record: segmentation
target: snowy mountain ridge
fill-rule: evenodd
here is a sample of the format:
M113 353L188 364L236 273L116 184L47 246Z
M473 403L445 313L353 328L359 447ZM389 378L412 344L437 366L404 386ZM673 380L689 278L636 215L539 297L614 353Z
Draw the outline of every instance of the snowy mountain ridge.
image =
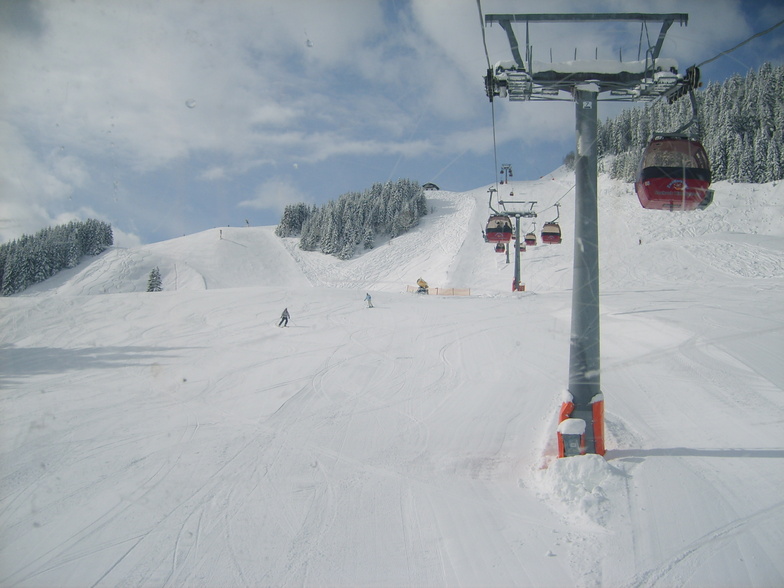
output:
M471 288L477 295L510 291L512 266L480 238L488 213L488 186L464 193L428 192L428 204L432 211L415 229L346 261L297 248L298 239L274 237L274 227L217 228L176 239L130 249L117 248L82 266L31 290L39 292L56 288L64 293L144 292L149 271L158 265L164 277L164 290L201 289L256 286L283 287L323 286L399 292L422 276L442 288ZM641 251L650 258L648 246L666 247L670 242L711 268L745 277L781 277L778 239L784 235L783 183L761 185L717 183L717 205L697 214L662 214L640 209L630 185L602 176L600 187L600 247L607 243L627 251L602 251L602 270L617 277L616 255L629 256L630 263L639 264L629 246L646 244ZM559 290L571 287L570 278L573 242L573 173L561 168L536 182L516 182L500 187L503 198L509 190L517 199L537 201L536 210L542 211L533 226L524 219L521 230L529 231L556 217L555 201L562 203L560 220L565 238L563 245L530 247L523 256L524 281L532 281L528 290Z

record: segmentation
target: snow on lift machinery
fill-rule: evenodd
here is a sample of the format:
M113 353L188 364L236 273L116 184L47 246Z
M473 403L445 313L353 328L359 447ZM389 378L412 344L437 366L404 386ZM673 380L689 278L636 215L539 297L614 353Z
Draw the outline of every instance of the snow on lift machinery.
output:
M556 203L555 205L557 209L557 215L554 220L544 223L541 233L542 242L546 244L560 244L562 240L561 228L557 222L560 216L560 204Z
M698 67L689 67L687 71L685 84L668 97L670 104L688 92L692 107L692 119L673 133L655 133L645 149L640 162L635 184L635 190L642 206L647 209L688 211L698 209L704 209L712 203L714 191L709 189L711 181L711 172L707 154L700 141L697 108L693 90L700 85L700 75ZM697 131L690 134L684 133L692 124Z

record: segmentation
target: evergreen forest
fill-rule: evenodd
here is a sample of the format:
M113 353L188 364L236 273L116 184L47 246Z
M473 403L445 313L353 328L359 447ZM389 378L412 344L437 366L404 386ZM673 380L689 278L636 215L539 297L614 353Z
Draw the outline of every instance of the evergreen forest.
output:
M341 195L337 200L330 201L321 207L311 206L302 203L286 206L282 219L275 232L278 237L300 237L300 248L309 251L317 250L344 260L352 257L359 251L373 248L378 238L386 237L393 238L404 233L418 224L421 217L427 214L427 207L423 189L418 182L400 178L397 182L377 183L362 193L352 192Z
M765 63L756 71L750 69L745 78L737 74L720 83L709 83L706 88L695 91L701 140L708 154L712 170L712 182L724 180L751 183L765 183L782 179L784 172L782 157L784 150L784 66ZM654 133L673 132L692 119L692 108L688 95L671 104L661 99L645 108L627 109L615 118L600 123L597 130L598 154L603 160L604 171L615 178L630 181L634 179L643 149Z
M32 236L24 235L13 241L0 245L0 294L7 296L23 291L29 286L43 281L62 270L76 266L85 255L98 255L113 244L113 235L111 225L94 219L83 221L72 221L66 224L43 229Z

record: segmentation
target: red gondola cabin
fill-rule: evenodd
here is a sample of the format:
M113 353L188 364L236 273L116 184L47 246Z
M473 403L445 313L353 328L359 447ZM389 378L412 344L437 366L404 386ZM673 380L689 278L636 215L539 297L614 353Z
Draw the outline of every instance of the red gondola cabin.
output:
M512 240L513 232L513 228L509 217L502 215L492 215L488 221L485 232L486 240L493 243L507 243Z
M542 242L546 244L560 244L562 240L561 230L559 224L554 222L549 222L544 224L541 233Z
M642 206L647 209L670 210L692 210L704 208L712 201L712 192L709 188L711 180L711 174L707 153L699 141L684 135L656 135L650 142L642 157L637 178L635 182L635 190Z

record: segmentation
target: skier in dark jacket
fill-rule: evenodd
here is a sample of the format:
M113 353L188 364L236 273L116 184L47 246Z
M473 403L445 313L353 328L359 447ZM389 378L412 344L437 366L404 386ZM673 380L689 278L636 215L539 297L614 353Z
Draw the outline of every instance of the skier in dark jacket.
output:
M284 308L284 311L282 312L280 321L278 325L279 327L283 326L285 327L287 326L290 315L287 309L288 308Z

